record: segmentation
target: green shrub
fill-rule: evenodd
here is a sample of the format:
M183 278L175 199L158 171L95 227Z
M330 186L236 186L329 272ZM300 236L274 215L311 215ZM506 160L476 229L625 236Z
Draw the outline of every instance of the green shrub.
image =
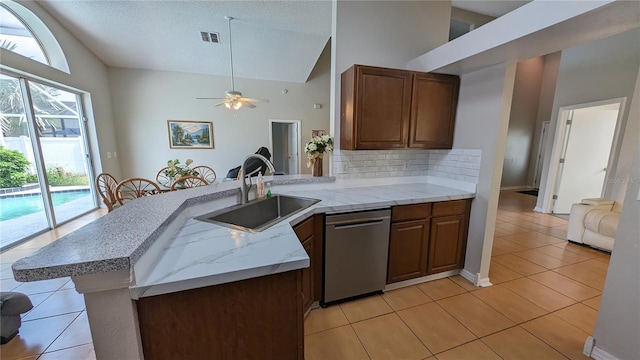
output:
M61 167L47 167L47 179L50 186L67 186L88 185L89 183L87 175L77 173L67 172Z
M30 163L22 153L16 150L6 149L0 146L0 188L5 188L18 187L25 184L30 174L27 171L28 167Z

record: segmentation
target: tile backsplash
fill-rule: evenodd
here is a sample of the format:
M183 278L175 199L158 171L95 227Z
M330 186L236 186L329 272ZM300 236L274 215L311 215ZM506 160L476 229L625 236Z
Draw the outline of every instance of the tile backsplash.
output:
M478 149L453 149L449 150L382 150L348 151L342 150L333 154L333 174L338 178L348 179L353 178L369 178L407 176L422 176L426 175L477 183L479 175L480 164L482 151Z

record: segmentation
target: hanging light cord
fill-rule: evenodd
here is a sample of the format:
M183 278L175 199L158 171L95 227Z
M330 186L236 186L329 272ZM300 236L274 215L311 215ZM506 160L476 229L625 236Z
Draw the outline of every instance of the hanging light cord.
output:
M231 75L232 91L235 91L234 83L234 79L233 58L232 48L231 33L231 22L234 18L229 16L225 16L225 17L228 21L229 37L229 49L230 55Z

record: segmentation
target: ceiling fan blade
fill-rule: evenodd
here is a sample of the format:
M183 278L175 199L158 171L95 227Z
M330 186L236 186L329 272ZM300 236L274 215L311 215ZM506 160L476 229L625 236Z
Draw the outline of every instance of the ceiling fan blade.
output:
M269 103L269 101L268 99L264 99L254 98L243 97L242 99L243 101L258 102Z
M213 106L215 107L220 106L226 103L226 101L221 101L217 103Z
M222 100L226 98L215 97L217 98L209 97L198 97L195 99L202 100Z
M244 100L242 101L244 105L245 106L249 108L254 108L257 106L255 105L250 102L246 101L246 99L242 99Z

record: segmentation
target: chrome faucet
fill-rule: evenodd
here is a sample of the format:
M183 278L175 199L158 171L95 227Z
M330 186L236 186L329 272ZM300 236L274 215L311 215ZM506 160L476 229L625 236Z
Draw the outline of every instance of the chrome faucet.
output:
M248 191L251 186L251 181L249 178L249 184L246 183L245 178L246 174L245 173L246 164L249 159L253 158L257 158L261 160L268 166L269 170L273 173L276 171L272 163L265 157L259 154L251 154L246 157L243 162L239 171L239 175L241 182L241 203L245 205L248 201Z

